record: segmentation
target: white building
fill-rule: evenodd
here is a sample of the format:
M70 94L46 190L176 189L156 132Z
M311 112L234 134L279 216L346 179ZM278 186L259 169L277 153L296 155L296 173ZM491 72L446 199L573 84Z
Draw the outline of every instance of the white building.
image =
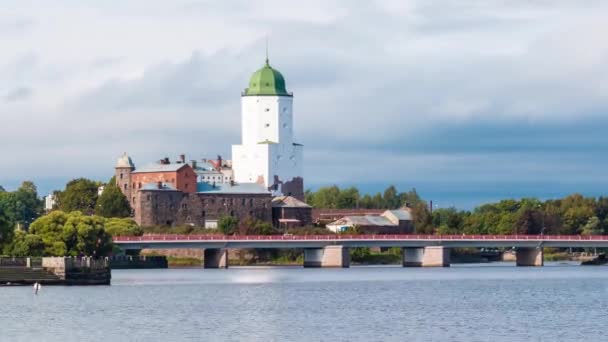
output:
M45 211L52 211L56 203L56 196L52 194L50 194L44 197L44 207Z
M293 196L302 200L304 195L302 163L303 157L303 146L294 142L293 125L293 94L287 92L284 78L281 73L270 66L267 58L265 65L253 74L250 80L248 88L243 91L241 99L242 111L242 140L241 145L233 145L232 152L234 179L237 183L249 183L254 182L262 184L271 190L277 196L282 195Z

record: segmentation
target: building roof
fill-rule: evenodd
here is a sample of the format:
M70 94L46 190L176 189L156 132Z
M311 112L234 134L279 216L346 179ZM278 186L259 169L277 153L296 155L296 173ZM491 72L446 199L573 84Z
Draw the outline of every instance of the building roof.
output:
M188 165L189 164L182 163L178 163L164 164L156 163L154 164L150 164L145 166L141 168L136 169L133 173L137 173L158 172L175 172L184 167Z
M197 192L202 193L214 193L237 194L270 194L270 192L267 188L260 184L256 183L235 183L233 186L229 183L216 183L215 186L213 184L202 182L197 184Z
M346 225L350 226L354 225L367 226L398 226L400 221L411 221L412 219L411 213L407 210L401 209L395 210L386 210L381 216L373 215L345 216L342 218L328 224L332 226L339 225Z
M390 214L394 215L398 220L412 220L412 216L410 212L410 211L402 209L399 209L395 210L388 210L383 213L383 216Z
M270 64L267 58L264 66L253 74L250 79L248 88L243 92L243 96L257 96L261 95L280 96L293 96L287 92L286 87L285 80L283 76L280 72L269 65Z
M116 168L131 168L131 169L135 168L135 166L131 158L127 155L126 151L117 161Z
M383 216L346 216L342 218L327 225L346 225L353 226L351 225L368 226L394 226L396 225L387 218Z
M166 191L177 191L177 189L170 183L162 183L160 190L158 187L158 183L154 182L152 183L147 183L143 185L142 186L141 190L147 190Z
M311 208L311 206L310 206L304 202L297 199L291 196L279 196L272 199L272 207L276 207L297 208Z

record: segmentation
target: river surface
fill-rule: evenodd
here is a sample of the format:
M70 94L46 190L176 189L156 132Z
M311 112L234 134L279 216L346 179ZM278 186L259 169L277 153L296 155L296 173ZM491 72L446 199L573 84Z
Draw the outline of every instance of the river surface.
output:
M88 287L44 287L36 297L30 287L0 287L0 341L54 341L400 341L607 341L606 326L608 310L608 267L586 267L551 263L541 268L518 268L510 264L499 264L457 265L447 268L357 267L347 269L323 269L242 267L225 270L181 269L157 270L113 270L112 286Z

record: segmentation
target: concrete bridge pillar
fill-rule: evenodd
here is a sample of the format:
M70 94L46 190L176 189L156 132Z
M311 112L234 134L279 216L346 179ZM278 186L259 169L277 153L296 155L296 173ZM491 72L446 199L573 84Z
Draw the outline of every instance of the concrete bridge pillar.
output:
M450 266L450 249L442 246L430 246L428 247L411 247L403 248L403 267L446 267Z
M516 253L516 266L544 266L544 254L542 248L517 248Z
M423 263L424 255L424 247L412 247L410 248L402 248L403 254L403 267L421 267Z
M350 256L348 247L338 246L327 246L323 248L308 248L304 249L304 267L339 267L348 268L350 265Z
M212 249L204 249L203 264L203 268L228 268L228 250L226 249L210 248Z

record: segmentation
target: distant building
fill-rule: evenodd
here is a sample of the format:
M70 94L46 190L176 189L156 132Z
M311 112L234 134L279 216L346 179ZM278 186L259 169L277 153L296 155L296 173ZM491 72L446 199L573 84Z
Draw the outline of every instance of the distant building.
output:
M53 210L56 204L56 197L54 194L50 194L44 197L44 208L46 212Z
M338 220L328 224L326 227L333 232L342 232L350 228L356 227L364 233L375 234L404 234L413 232L412 215L408 209L398 209L396 210L387 210L380 215L346 216Z
M167 157L157 163L148 165L137 169L129 156L124 155L118 160L115 170L117 184L129 200L134 213L134 219L138 224L147 226L156 225L170 226L179 225L192 225L216 228L218 220L224 216L232 216L238 219L249 217L267 222L272 222L271 192L261 184L256 183L214 182L210 183L198 181L201 168L197 165L187 164L183 155L176 163L171 163Z
M312 215L311 217L312 207L292 196L279 196L272 199L272 209L273 225L276 227L281 227L285 228L292 227L297 227L312 226Z
M194 160L190 162L191 167L195 170L199 178L199 182L210 183L208 184L219 183L228 183L235 182L232 167L232 162L229 160L223 160L219 155L216 160L211 160L203 159L201 164Z
M346 216L364 216L368 215L373 216L379 216L383 214L387 209L338 209L316 208L312 208L312 219L314 224L324 226L328 224Z

